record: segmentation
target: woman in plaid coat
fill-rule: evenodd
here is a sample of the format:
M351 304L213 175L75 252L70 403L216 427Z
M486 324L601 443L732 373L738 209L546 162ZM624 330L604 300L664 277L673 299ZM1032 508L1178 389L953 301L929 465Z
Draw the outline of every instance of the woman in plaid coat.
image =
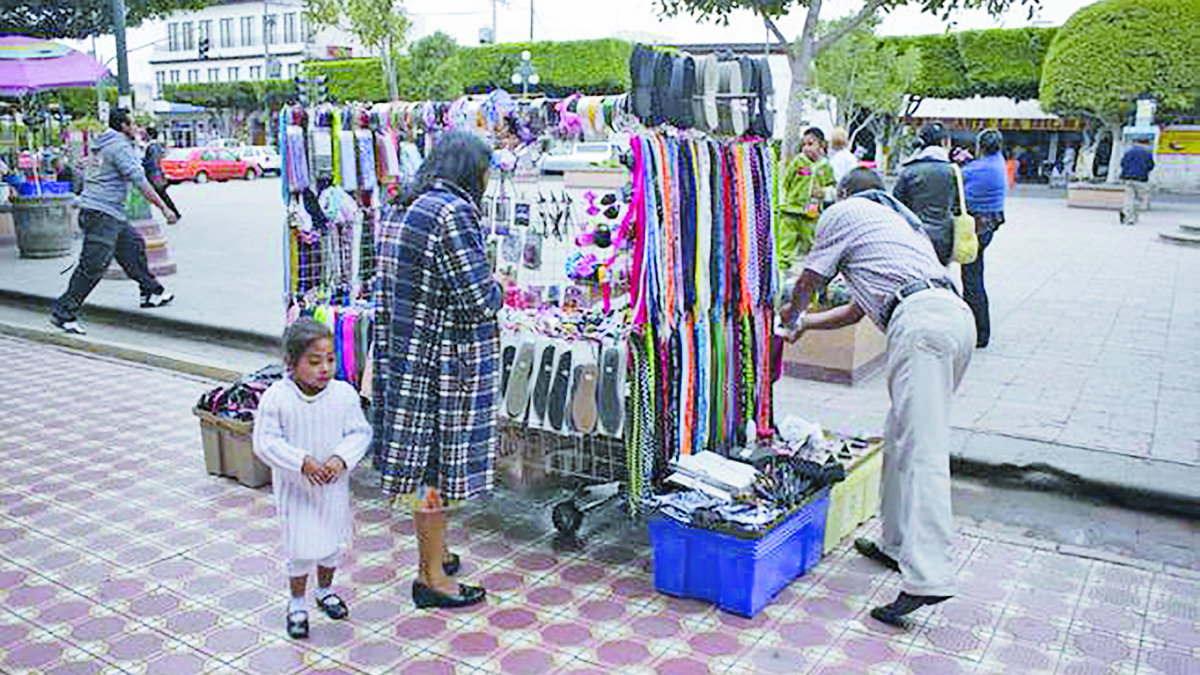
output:
M455 583L450 577L459 569L458 557L446 552L443 501L470 499L492 490L496 449L495 412L497 407L499 332L496 314L502 303L502 290L490 273L477 206L487 185L491 158L491 148L470 133L456 132L446 135L425 160L410 206L390 212L381 228L375 332L374 396L375 456L385 494L399 501L413 496L420 569L413 586L413 598L418 607L468 605L484 600L484 589Z

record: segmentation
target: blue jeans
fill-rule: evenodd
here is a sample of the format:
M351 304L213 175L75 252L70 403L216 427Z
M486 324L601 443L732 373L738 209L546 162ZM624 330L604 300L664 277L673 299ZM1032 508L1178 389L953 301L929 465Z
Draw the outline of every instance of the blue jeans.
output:
M99 282L114 256L128 277L138 282L143 298L160 292L164 289L151 272L147 262L144 240L127 221L117 219L105 213L90 209L81 209L79 213L80 228L85 235L79 261L75 268L66 291L53 304L52 315L60 321L74 321L87 297Z
M988 299L984 283L984 253L993 236L995 230L1003 220L1003 216L999 216L999 224L991 215L976 215L978 241L979 245L977 258L974 262L962 266L961 279L962 277L963 299L971 309L975 319L977 346L986 346L990 339L990 320Z

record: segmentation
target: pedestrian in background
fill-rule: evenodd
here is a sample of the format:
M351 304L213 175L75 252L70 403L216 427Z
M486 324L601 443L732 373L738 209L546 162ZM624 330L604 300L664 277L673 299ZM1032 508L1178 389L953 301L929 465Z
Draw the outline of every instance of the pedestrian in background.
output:
M939 261L944 265L951 263L954 230L953 220L958 208L957 181L949 156L950 138L944 126L939 123L932 123L922 127L918 135L919 151L904 162L901 174L893 191L894 196L921 219L924 231L931 241Z
M147 177L154 189L166 205L177 214L181 213L168 194L167 189L169 184L161 165L165 150L158 138L158 130L152 127L147 129L147 135L148 143L143 156L143 167Z
M1149 199L1149 176L1155 165L1148 137L1140 137L1125 152L1121 159L1121 170L1120 177L1125 187L1124 203L1120 213L1120 223L1132 226L1137 224L1139 217L1138 211Z
M460 570L460 558L447 550L446 509L456 502L481 496L493 490L499 377L499 329L497 315L502 303L502 287L492 278L479 208L489 177L492 150L481 140L468 132L452 132L442 137L420 168L415 193L406 207L389 211L381 226L376 299L372 420L376 433L374 451L384 493L399 508L411 509L418 546L418 573L411 594L417 608L466 606L484 601L485 589L458 583L451 578Z
M318 607L333 620L347 619L349 611L345 602L333 591L332 582L353 534L349 473L364 456L370 444L371 432L361 409L357 392L348 383L332 379L337 367L332 334L327 326L303 317L288 327L283 338L287 377L271 385L263 395L255 419L253 448L256 455L272 469L273 492L283 532L283 549L291 594L286 613L287 634L294 639L307 638L309 631L306 592L308 578L315 570L318 584L315 596Z
M782 194L779 207L780 215L776 233L779 268L785 275L791 274L793 266L799 263L812 245L815 225L826 200L826 190L836 186L833 169L826 157L827 145L824 133L818 128L812 127L804 131L801 152L791 159L785 167L782 183Z
M128 277L138 283L141 293L141 308L157 308L170 303L175 296L163 288L149 269L143 237L129 224L126 208L129 184L134 184L150 202L160 210L168 223L173 224L179 220L178 213L164 203L147 178L141 159L132 143L137 133L137 127L126 109L116 109L109 116L109 129L95 138L92 144L92 155L80 201L79 226L84 235L82 250L66 291L55 302L52 309L51 322L66 333L85 334L77 319L77 314L88 296L100 280L114 256Z
M962 168L966 197L967 211L974 219L979 246L975 261L962 266L961 274L963 298L974 314L976 327L976 348L986 348L990 339L990 321L988 299L984 283L984 254L996 230L1005 222L1004 204L1007 193L1007 173L1002 150L1003 137L997 129L987 129L980 133L977 142L978 157Z
M841 127L837 127L831 132L830 143L832 150L829 159L834 175L835 184L840 184L842 179L858 166L859 161L857 156L848 148L849 139L846 130Z

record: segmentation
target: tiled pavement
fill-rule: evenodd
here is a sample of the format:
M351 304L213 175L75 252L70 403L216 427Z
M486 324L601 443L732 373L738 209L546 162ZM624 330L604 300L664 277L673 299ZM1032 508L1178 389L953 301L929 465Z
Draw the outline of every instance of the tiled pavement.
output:
M963 535L956 552L961 568L959 597L924 614L908 632L889 629L864 616L869 607L894 597L899 579L840 549L788 588L753 621L722 613L704 604L654 593L644 527L596 521L581 550L557 550L544 513L508 499L464 514L453 545L466 559L464 578L483 582L492 593L487 605L464 611L414 611L407 595L417 554L410 522L386 510L369 481L356 484L356 537L351 560L338 579L351 608L351 620L337 624L314 614L312 639L295 643L283 637L284 583L276 555L277 532L269 491L248 489L204 473L196 421L188 411L206 382L1 337L0 360L11 365L0 398L4 421L0 444L0 673L189 675L193 673L276 675L303 673L491 674L585 673L894 675L1045 674L1194 675L1200 671L1200 580L1066 555L1017 541Z

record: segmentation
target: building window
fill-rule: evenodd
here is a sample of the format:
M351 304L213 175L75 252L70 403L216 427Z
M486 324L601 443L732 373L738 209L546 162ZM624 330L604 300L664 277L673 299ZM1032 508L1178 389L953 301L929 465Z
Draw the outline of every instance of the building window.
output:
M170 79L171 83L180 83L180 70L170 70Z
M200 69L189 69L187 76L189 83L195 83L199 82L200 78Z
M296 63L288 64L288 78L296 78L299 74L300 64Z
M198 22L198 40L208 39L211 47L212 39L212 20L202 20Z
M258 80L262 79L262 66L249 66L249 76L251 80Z
M264 39L268 45L278 44L276 27L278 22L278 15L274 14L264 15L263 22L263 29Z
M208 82L219 82L219 68L208 68Z
M233 45L233 18L224 18L220 20L220 48L231 48Z
M241 17L241 47L253 46L256 44L256 32L255 17L251 16Z
M168 24L168 50L172 52L180 51L180 27L178 23L174 22Z
M157 71L155 75L156 79L156 84L160 92L166 83L166 71Z
M240 79L239 72L239 67L233 66L227 68L227 77L228 81L237 81Z
M190 51L196 48L193 30L193 26L192 22L184 22L181 24L182 28L182 51Z
M296 13L292 12L284 15L283 40L285 44L292 44L297 42L296 19Z

